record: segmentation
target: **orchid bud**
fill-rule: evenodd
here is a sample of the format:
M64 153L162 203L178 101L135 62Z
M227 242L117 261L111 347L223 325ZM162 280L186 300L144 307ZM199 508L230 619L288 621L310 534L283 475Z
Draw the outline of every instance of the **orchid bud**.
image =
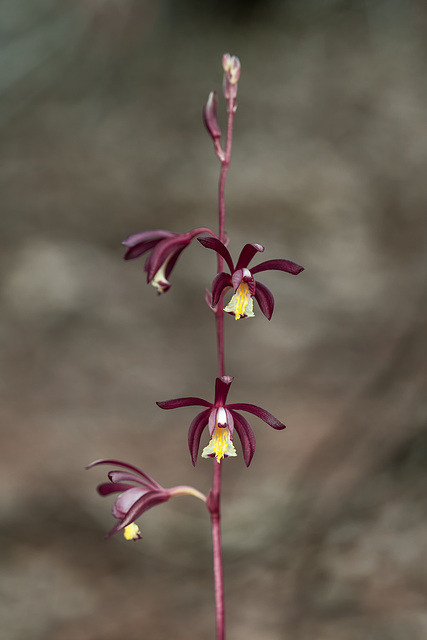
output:
M229 70L231 66L232 58L229 53L225 53L227 54L224 54L222 60L222 64L224 71L225 72L229 71Z
M223 92L226 99L235 101L237 94L237 86L240 76L241 65L239 58L226 53L223 57L222 62L224 71L223 86Z
M235 56L233 56L231 60L231 63L229 71L229 80L231 84L236 84L239 80L240 76L241 66L239 58Z
M214 142L221 137L221 131L218 124L217 119L217 96L215 91L211 91L208 98L206 104L203 109L203 117L204 123L206 127Z

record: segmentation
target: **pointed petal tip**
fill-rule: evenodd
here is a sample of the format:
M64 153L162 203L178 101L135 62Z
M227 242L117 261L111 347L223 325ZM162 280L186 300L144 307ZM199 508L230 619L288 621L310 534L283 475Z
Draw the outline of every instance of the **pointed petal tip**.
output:
M162 401L157 401L156 403L158 407L166 410L185 407L194 406L201 406L211 408L212 404L205 400L201 398L197 397L184 397Z

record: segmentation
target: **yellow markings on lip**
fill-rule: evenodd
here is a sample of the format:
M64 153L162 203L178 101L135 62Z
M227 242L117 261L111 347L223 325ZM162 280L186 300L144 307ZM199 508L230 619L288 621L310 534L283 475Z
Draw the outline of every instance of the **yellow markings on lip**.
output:
M165 272L167 260L160 268L156 273L151 283L157 290L159 294L163 293L170 288L170 284L165 276Z
M126 526L124 529L123 533L126 540L137 540L141 538L141 536L139 528L137 524L135 523L130 523L132 524Z
M226 307L224 309L225 312L234 314L236 321L242 317L254 317L253 308L253 299L250 293L249 286L246 282L242 281L237 290Z
M235 457L237 456L235 448L230 437L229 431L227 427L220 427L216 425L209 444L203 449L202 457L207 458L211 455L214 454L218 463L224 456Z

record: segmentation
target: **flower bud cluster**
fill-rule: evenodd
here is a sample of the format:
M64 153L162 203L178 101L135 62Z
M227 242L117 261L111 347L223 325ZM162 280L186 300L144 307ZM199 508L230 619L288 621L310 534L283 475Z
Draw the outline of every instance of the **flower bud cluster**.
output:
M223 85L223 89L224 95L227 100L235 100L237 93L237 85L240 78L241 66L239 58L226 53L223 57L222 64L224 72Z

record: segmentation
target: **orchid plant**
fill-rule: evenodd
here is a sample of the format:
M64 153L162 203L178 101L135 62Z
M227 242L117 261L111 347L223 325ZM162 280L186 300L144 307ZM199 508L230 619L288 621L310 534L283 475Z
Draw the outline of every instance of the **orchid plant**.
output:
M262 313L270 320L274 309L274 296L265 285L254 278L257 273L275 269L297 276L304 268L287 259L271 259L249 267L256 254L264 251L264 246L255 243L244 245L235 264L227 247L228 239L225 233L225 184L231 157L233 126L237 105L237 95L241 66L238 57L225 54L222 60L224 75L223 92L227 105L227 130L223 145L221 132L217 119L217 94L212 91L203 110L204 123L213 141L215 153L221 164L218 193L218 233L206 227L197 228L185 233L177 233L165 230L144 231L130 235L122 244L126 247L125 260L131 260L146 254L144 269L148 280L160 294L167 293L171 285L169 279L180 255L196 238L205 248L213 250L217 256L217 269L210 291L206 290L206 301L215 316L218 362L218 376L215 382L215 394L213 403L199 397L192 396L156 402L160 408L167 410L191 406L203 407L189 425L188 442L192 464L196 466L203 432L207 427L210 440L202 450L201 457L212 461L213 471L212 487L207 495L190 486L180 485L167 489L141 470L131 464L112 459L97 460L88 466L108 465L114 467L108 474L109 481L98 486L100 496L119 494L114 503L113 515L117 522L106 538L122 531L126 540L138 540L142 536L136 522L147 510L177 496L192 495L205 503L210 514L212 528L217 640L225 640L224 594L222 558L220 504L222 465L227 458L238 456L233 441L236 432L240 440L245 464L249 467L255 450L255 436L251 426L241 412L252 414L276 430L284 429L285 425L265 409L250 403L225 403L234 377L226 375L224 360L224 312L233 315L236 320L254 317L253 298L257 301ZM233 291L231 299L224 307L224 296L229 289ZM230 271L224 271L224 262Z

